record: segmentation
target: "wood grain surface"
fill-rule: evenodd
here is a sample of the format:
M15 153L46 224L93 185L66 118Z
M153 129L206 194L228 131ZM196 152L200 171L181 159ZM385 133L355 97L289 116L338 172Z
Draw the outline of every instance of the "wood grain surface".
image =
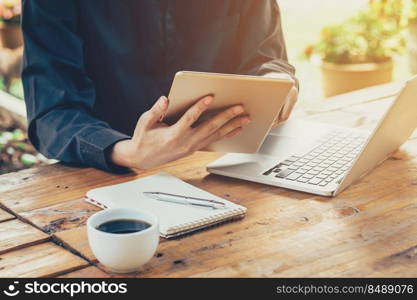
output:
M11 214L7 212L2 209L0 209L0 222L2 222L14 219L15 217Z
M59 276L61 278L106 278L111 277L110 275L104 272L98 268L94 266L91 266L72 272Z
M58 276L64 273L68 273L74 270L85 267L89 264L84 260L76 256L63 248L56 245L53 243L47 242L41 244L10 252L0 255L0 277L51 277Z
M17 219L4 222L0 223L0 255L3 253L20 248L23 248L34 244L41 243L49 239L49 235L37 229L32 226L21 221Z

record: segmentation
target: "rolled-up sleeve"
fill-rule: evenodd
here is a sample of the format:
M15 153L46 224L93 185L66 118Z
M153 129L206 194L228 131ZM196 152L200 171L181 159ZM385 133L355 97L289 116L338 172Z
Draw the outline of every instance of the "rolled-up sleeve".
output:
M116 142L130 137L113 129L105 122L94 117L93 109L96 99L94 84L86 73L83 58L83 45L82 40L77 32L77 13L76 0L23 0L22 25L25 46L24 53L22 76L29 126L28 132L30 140L37 149L47 157L57 159L65 163L94 167L109 171L126 171L108 162L107 153L111 146Z
M293 78L298 86L298 82L295 76L295 68L288 63L287 53L281 23L281 17L279 8L276 0L260 0L254 1L250 0L246 0L241 13L241 24L238 36L240 60L239 74L263 75L273 72L288 74Z

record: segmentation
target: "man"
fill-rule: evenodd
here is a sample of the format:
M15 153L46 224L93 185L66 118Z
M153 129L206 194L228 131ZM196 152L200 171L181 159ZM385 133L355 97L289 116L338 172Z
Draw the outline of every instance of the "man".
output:
M22 26L25 45L23 70L22 75L29 122L29 137L36 148L46 156L67 163L94 167L115 172L128 168L147 169L179 158L198 150L219 139L231 137L240 132L242 126L250 122L250 116L242 116L243 107L237 106L227 109L195 128L191 126L210 104L213 98L207 97L198 101L176 124L169 126L160 121L168 108L169 100L162 95L167 95L175 73L181 70L275 76L286 74L293 76L295 70L288 63L280 22L279 8L274 0L122 0L23 0ZM281 121L287 119L296 100L296 90L280 114Z

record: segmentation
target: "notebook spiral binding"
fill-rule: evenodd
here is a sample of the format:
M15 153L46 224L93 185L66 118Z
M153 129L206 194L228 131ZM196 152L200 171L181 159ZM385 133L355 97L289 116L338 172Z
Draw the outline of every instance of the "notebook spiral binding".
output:
M84 196L84 201L88 202L89 203L99 207L103 209L107 209L108 207L101 203L97 201L86 196Z
M168 230L167 235L174 235L181 234L184 232L197 230L201 228L209 225L213 225L230 220L232 218L240 218L244 216L246 212L246 209L237 208L227 212L219 213L209 218L204 218L194 222L187 222L173 227Z

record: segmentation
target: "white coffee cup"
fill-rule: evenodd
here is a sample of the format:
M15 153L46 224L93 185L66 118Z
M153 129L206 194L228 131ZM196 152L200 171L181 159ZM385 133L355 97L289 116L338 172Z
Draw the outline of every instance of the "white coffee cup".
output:
M132 272L137 270L152 258L157 248L159 241L159 227L157 217L147 212L136 210L119 208L113 209L106 209L96 213L87 220L87 226L88 238L91 249L96 258L105 266L115 272L122 273ZM98 230L97 227L107 222L122 219L137 220L149 223L151 226L141 231L130 233L110 233Z

